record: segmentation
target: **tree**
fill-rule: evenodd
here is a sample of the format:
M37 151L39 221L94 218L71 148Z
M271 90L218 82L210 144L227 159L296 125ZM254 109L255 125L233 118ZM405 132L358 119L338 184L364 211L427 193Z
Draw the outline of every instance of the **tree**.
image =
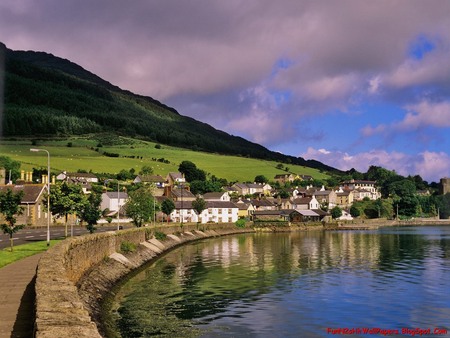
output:
M416 196L416 190L415 183L408 179L404 179L397 181L393 182L389 187L389 193L392 197L395 204L398 204L399 212L401 214L410 217L416 214L419 202Z
M20 162L13 160L10 158L6 156L0 156L0 167L6 168L5 169L6 175L8 176L10 171L11 173L11 180L14 181L19 178L20 178L20 166L21 166Z
M197 197L192 203L192 207L196 212L198 216L207 208L207 203L203 198Z
M205 181L206 179L206 173L202 170L197 168L195 164L193 162L189 161L183 161L179 166L178 171L185 175L185 178L187 182L191 182L197 180L201 181Z
M360 216L360 212L358 208L356 206L352 205L350 209L350 212L351 216L355 218L355 217L359 217Z
M101 200L101 195L94 192L92 192L87 199L82 208L79 215L82 221L87 222L86 228L91 234L96 230L95 226L102 215L100 208Z
M153 218L154 212L154 198L151 191L148 187L143 187L129 193L128 197L128 201L125 207L126 214L133 219L133 223L134 223L136 227L141 227L144 223L148 222Z
M52 186L51 190L50 199L50 207L52 215L58 215L65 218L65 235L67 238L67 229L68 215L73 214L79 214L83 209L86 202L86 197L83 193L81 185L69 184L65 182L63 184L57 185Z
M11 189L9 189L5 192L0 192L0 211L4 216L6 223L0 224L1 229L5 234L9 234L10 240L10 246L12 252L13 250L13 234L25 227L26 224L16 225L16 216L23 214L23 208L20 204L23 196L23 190L18 193L13 193Z
M190 190L194 195L199 194L204 194L210 192L218 192L222 191L222 186L220 182L221 181L214 181L210 180L204 181L196 180L191 182L190 183Z
M170 199L165 199L161 204L161 211L165 214L167 215L167 221L169 221L169 217L175 208L175 206L174 202Z
M336 219L342 216L342 211L340 207L338 206L336 206L332 208L331 211L330 210L333 219Z
M140 169L142 170L138 173L141 175L149 175L153 174L153 168L151 166L145 165Z
M264 184L268 182L268 179L263 175L257 175L254 180L254 182L262 184Z

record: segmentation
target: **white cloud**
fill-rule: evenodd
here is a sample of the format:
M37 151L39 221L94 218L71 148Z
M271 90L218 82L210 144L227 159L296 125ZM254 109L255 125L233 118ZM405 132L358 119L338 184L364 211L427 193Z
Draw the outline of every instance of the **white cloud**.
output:
M383 134L396 133L402 131L414 131L426 128L427 127L442 128L446 128L450 127L450 102L431 102L424 100L418 103L406 106L405 109L407 112L403 119L404 120L394 122L390 124L381 124L375 127L367 126L361 129L361 134L364 136L372 136L378 134Z
M338 151L331 151L323 149L315 149L310 147L307 151L299 156L308 159L313 159L318 160L326 164L342 170L348 170L353 168L361 172L366 172L371 165L379 166L395 171L403 176L419 174L423 178L428 181L433 181L437 182L440 178L450 176L450 156L444 152L433 152L427 151L414 155L410 155L399 152L389 152L382 150L374 150L351 155L347 153Z

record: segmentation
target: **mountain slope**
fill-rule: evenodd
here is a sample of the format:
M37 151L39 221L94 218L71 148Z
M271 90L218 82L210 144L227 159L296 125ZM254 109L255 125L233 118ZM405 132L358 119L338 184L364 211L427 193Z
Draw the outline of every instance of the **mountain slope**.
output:
M137 95L113 85L72 62L43 52L23 51L12 51L1 45L5 58L5 111L3 125L3 136L34 136L77 135L81 134L111 132L181 147L198 150L273 160L286 163L292 163L329 171L338 171L315 160L306 160L273 152L262 146L213 128L209 125L181 115L175 110L150 97Z

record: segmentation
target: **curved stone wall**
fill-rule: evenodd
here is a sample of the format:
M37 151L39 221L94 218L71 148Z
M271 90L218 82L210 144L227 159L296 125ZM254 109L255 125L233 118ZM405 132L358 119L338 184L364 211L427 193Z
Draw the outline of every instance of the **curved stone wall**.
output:
M205 238L244 232L254 232L251 228L238 228L233 224L210 225L201 231L194 226L166 226L155 228L140 228L89 235L68 239L49 249L42 257L38 266L36 280L36 309L35 336L39 338L56 337L102 337L105 333L101 315L101 303L111 291L112 286L129 273L164 252L183 243ZM162 238L162 232L166 235L164 239L159 240L155 237Z

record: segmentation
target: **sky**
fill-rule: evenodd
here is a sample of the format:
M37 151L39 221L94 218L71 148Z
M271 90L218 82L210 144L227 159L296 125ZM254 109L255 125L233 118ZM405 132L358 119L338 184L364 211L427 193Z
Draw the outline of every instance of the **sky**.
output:
M132 0L1 0L0 5L0 39L9 49L44 51L72 61L115 85L139 94L150 96L176 109L179 113L207 123L216 128L261 144L272 150L319 161L342 170L355 169L365 173L370 165L382 166L403 175L419 175L429 182L450 176L450 0L381 0L373 1L351 0L223 0Z

